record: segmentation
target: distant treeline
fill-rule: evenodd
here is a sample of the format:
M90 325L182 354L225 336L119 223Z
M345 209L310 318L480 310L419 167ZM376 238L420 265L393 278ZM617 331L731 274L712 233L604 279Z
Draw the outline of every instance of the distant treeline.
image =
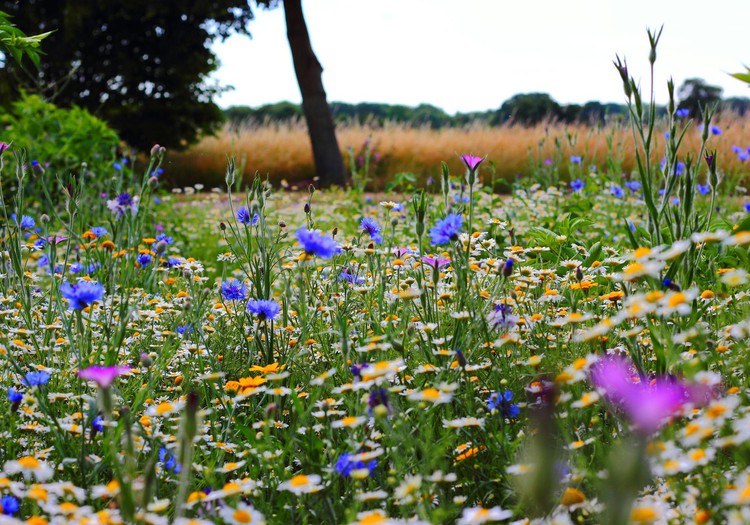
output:
M437 128L458 127L471 123L477 123L495 126L511 123L526 125L534 125L546 120L567 123L599 124L627 113L625 104L590 102L581 105L575 104L561 105L544 93L519 94L504 102L499 109L451 115L439 108L428 104L421 104L415 107L377 103L363 103L353 104L333 101L330 105L333 116L338 123L381 124L387 121ZM253 108L246 106L234 106L224 110L224 114L231 125L240 125L250 122L285 121L304 118L301 106L290 102L281 102ZM750 109L750 98L736 97L721 100L719 109L732 111L742 116ZM666 115L666 107L657 106L658 115Z

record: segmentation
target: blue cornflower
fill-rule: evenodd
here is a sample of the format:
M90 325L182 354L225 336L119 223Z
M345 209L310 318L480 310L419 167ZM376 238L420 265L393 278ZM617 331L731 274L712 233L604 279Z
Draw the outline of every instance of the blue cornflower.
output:
M296 231L296 236L299 242L302 246L306 254L319 256L325 259L332 257L341 250L333 238L314 230L309 230L306 228L302 228Z
M622 189L619 185L613 184L610 189L612 195L616 198L622 198L624 194L623 190Z
M582 162L582 158L581 156L571 155L570 158L570 162L573 164L581 164Z
M373 241L377 244L380 244L383 240L381 233L381 227L373 218L366 217L361 220L360 224L360 228L363 232L368 234Z
M35 226L35 220L31 217L27 215L23 215L20 222L20 227L23 229L33 229ZM16 214L12 212L11 217L16 223L18 223Z
M717 136L722 134L722 129L717 126L712 126L708 129L710 129L711 134L716 135L718 135Z
M711 193L711 186L708 184L703 185L699 183L697 185L698 192L702 195L707 195L707 194Z
M640 182L638 181L628 181L624 183L627 188L633 193L635 193L640 190L642 186Z
M168 245L170 245L174 243L174 238L163 233L159 233L161 234L157 234L155 238L157 242L162 241L163 241Z
M161 447L158 454L159 460L163 463L166 470L170 470L177 475L181 470L181 466L177 463L175 458L165 447Z
M570 185L574 192L578 192L582 190L586 183L579 178L570 182Z
M684 162L679 161L678 163L677 161L676 171L676 175L680 175L684 173L686 168L686 166Z
M517 418L520 413L520 409L517 404L512 404L513 394L510 390L505 390L501 395L493 391L491 393L487 403L489 410L497 410L506 418L510 418L512 419Z
M750 156L749 154L745 152L742 152L738 154L738 157L737 157L740 162L746 162L749 158L750 160Z
M75 309L80 310L88 306L94 302L102 299L104 291L104 287L100 283L93 281L88 281L84 280L72 286L69 282L64 282L60 287L60 293L69 303L69 309Z
M99 432L103 431L104 428L103 423L103 418L100 416L96 416L92 422L92 426L95 430Z
M256 315L261 320L267 319L272 320L277 316L280 311L280 306L278 302L274 300L264 300L252 300L248 301L247 308L248 311Z
M107 236L108 232L106 228L102 227L92 227L90 231L98 238L100 237Z
M229 300L244 300L246 296L247 290L245 284L235 279L229 279L221 284L221 293L224 299Z
M343 453L338 458L334 467L335 471L343 477L349 477L353 470L360 470L367 469L369 475L377 466L377 460L372 460L365 464L363 461L353 461L353 454L349 453Z
M744 152L744 149L736 145L732 145L731 148L732 152L736 153L734 154L739 154Z
M370 393L368 399L368 414L372 415L372 410L378 406L384 406L389 413L391 412L388 396L387 390L383 388L374 388Z
M114 169L118 171L121 171L122 169L122 165L120 163L116 162L114 162L113 165Z
M81 272L83 270L83 266L81 263L75 262L70 265L69 271L74 274L77 273Z
M339 275L338 280L340 281L344 281L348 282L352 284L361 284L364 282L364 278L355 274L351 273L346 269L343 269Z
M183 260L179 257L169 257L167 263L167 265L171 268L178 267L182 265L183 264Z
M497 304L487 317L488 322L496 328L508 330L517 324L519 319L518 316L512 314L512 309L510 305L504 304Z
M750 202L746 202L745 204L744 202L744 210L749 213L750 213Z
M144 267L149 266L153 261L153 257L148 253L141 253L137 256L136 260L139 266Z
M23 398L23 394L22 394L11 387L8 387L7 392L7 397L8 401L12 404L20 403L21 402Z
M9 516L11 516L17 512L20 508L19 500L14 497L10 495L5 495L0 498L0 507L2 510L2 514Z
M684 108L680 109L678 109L675 113L676 116L680 118L683 118L689 116L690 113L688 109Z
M678 205L680 202L680 198L676 196L672 196L670 200L670 203L674 205Z
M237 219L240 224L247 225L251 223L251 218L249 210L245 207L240 207L236 214Z
M439 220L434 227L430 230L431 244L436 245L444 244L458 240L458 235L461 229L463 219L461 215L453 213L448 215L443 219Z
M190 333L194 331L193 327L187 324L177 326L176 330L178 334L182 335L186 333Z
M51 376L48 372L44 371L37 371L35 372L29 372L25 377L21 379L21 383L29 387L46 385L49 381Z

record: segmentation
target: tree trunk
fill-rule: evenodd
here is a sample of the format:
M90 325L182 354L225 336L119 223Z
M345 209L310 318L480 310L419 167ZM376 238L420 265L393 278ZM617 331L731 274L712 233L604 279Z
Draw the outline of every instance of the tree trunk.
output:
M301 0L284 0L284 10L287 29L287 35L291 50L296 75L302 97L302 105L310 137L316 171L322 186L346 184L346 175L342 158L335 133L335 126L322 82L322 68L313 51L301 5Z

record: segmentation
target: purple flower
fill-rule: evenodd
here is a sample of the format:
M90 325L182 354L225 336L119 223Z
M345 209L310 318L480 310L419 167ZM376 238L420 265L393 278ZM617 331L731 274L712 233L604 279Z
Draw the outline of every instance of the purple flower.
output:
M470 155L463 155L459 156L466 166L469 171L475 171L482 162L486 160L486 156L482 157Z
M461 215L453 213L448 215L443 219L439 220L434 227L430 230L431 242L432 245L439 245L458 240L458 235L461 229L463 220Z
M647 436L658 430L673 417L680 414L685 404L697 397L685 384L676 379L667 376L658 377L653 380L639 376L635 371L630 361L620 357L605 357L591 367L591 381L594 386L604 391L607 399L614 405L622 410L635 428Z
M244 225L252 224L253 225L257 224L258 220L258 215L256 212L251 219L249 210L245 207L241 207L236 214L238 222Z
M437 258L427 256L423 256L421 260L426 264L434 269L438 269L450 263L450 259L437 257Z
M487 322L496 328L504 330L508 330L517 324L519 318L511 313L512 309L510 305L504 304L497 304L491 312L487 316Z
M221 293L224 299L229 300L244 300L246 296L247 290L245 284L235 279L229 279L221 284Z
M89 367L78 371L78 377L88 380L96 382L99 387L106 389L111 385L115 378L131 370L131 366L91 366Z
M570 182L570 185L574 192L578 192L582 190L585 185L585 182L584 182L579 178L575 180Z
M69 309L82 310L93 303L102 299L104 291L102 284L92 281L83 280L74 285L64 282L60 287L60 293L69 303Z
M363 232L368 234L373 241L377 244L382 243L383 239L381 233L381 227L374 219L367 217L361 219L360 228Z
M2 142L0 142L0 156L9 148L9 144Z
M133 197L128 193L122 193L115 198L107 201L107 207L115 214L118 219L124 214L129 211L134 216L138 210L138 197Z
M299 242L302 246L306 254L312 256L316 255L326 259L330 258L341 250L334 239L320 232L313 230L309 230L306 228L301 228L296 232L296 236Z
M280 313L280 306L278 302L274 300L262 300L252 300L248 301L247 308L248 311L254 314L261 320L272 320Z

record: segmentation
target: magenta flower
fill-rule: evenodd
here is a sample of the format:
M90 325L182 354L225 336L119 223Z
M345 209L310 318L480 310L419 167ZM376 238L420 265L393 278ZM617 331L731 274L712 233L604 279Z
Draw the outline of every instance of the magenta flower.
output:
M423 256L421 260L426 264L433 268L438 269L450 263L450 259L444 258L438 258L440 257L435 258L427 256Z
M100 388L106 389L111 385L115 378L131 370L131 366L92 366L78 371L77 375L84 379L96 382Z
M475 171L478 167L487 157L482 157L470 155L463 155L459 157L462 158L461 159L470 171Z
M695 400L690 387L676 378L664 376L649 380L638 375L630 361L619 357L605 357L591 368L591 381L594 386L604 391L609 402L621 409L637 430L647 436L658 430L672 418L681 414L685 405Z

